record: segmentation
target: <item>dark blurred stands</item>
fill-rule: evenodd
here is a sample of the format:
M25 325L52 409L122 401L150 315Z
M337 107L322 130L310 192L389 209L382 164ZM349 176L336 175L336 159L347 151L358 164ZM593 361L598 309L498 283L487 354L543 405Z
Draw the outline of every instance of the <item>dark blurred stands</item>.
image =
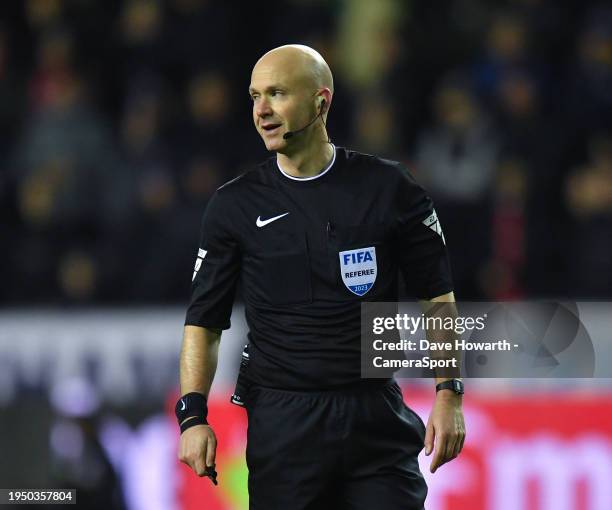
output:
M201 0L153 1L27 0L7 3L0 8L0 210L1 214L0 301L10 305L186 302L202 212L214 189L267 155L252 125L247 89L252 65L269 48L291 42L308 43L323 52L335 73L336 93L328 123L334 143L404 161L435 198L451 253L459 299L511 299L537 297L611 298L612 290L612 9L595 2L441 0L437 2L384 0L372 1L270 1L263 4Z

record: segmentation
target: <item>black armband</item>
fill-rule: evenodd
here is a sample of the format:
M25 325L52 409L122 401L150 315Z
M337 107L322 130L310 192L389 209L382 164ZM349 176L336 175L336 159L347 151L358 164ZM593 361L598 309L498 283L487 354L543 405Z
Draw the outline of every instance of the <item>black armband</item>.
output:
M200 424L208 424L207 419L207 415L208 411L207 406L207 399L203 394L195 392L191 392L182 396L177 402L175 408L175 412L181 431L181 433L193 426Z

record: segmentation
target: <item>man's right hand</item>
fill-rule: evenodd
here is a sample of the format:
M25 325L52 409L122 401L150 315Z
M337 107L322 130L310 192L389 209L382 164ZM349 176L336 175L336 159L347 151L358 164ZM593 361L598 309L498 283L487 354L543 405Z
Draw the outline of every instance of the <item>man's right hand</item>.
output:
M201 424L191 427L183 432L180 437L179 452L178 458L182 462L186 464L200 477L210 475L214 468L215 464L217 441L215 434L212 428L208 425Z

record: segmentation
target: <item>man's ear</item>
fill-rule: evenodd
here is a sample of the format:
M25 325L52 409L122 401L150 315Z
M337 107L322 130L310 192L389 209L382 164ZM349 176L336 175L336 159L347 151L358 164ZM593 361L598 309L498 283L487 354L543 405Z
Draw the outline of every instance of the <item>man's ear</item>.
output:
M332 98L332 94L329 88L323 87L325 88L319 89L319 94L317 99L318 101L318 111L321 116L328 113L331 103Z

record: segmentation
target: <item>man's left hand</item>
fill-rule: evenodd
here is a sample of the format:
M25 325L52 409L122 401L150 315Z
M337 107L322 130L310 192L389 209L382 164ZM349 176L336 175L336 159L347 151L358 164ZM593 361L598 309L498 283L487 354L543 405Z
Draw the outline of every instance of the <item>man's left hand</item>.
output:
M466 433L462 408L462 396L456 394L449 390L441 390L436 395L436 399L427 423L425 441L425 454L430 455L434 449L435 442L435 451L430 468L432 474L442 465L457 457L463 448Z

